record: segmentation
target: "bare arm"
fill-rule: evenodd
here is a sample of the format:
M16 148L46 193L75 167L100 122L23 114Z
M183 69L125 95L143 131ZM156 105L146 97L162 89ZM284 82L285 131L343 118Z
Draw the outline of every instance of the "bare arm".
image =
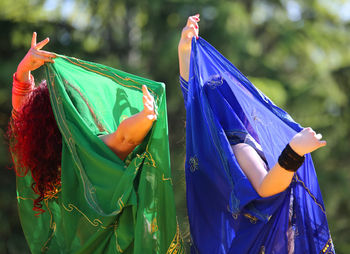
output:
M107 135L99 136L102 140L120 159L124 160L130 152L134 150L136 146L140 144L148 133L157 117L154 107L154 99L145 86L143 86L143 97L144 109L140 112L122 121L115 132Z
M294 172L291 172L284 169L277 163L268 173L266 165L255 150L250 145L243 143L239 143L241 144L234 145L233 148L234 153L241 168L247 177L250 181L254 188L261 197L266 197L274 195L283 191L288 187L294 175Z
M268 172L265 164L256 151L248 144L241 143L236 145L232 146L235 155L240 166L252 184L254 188L261 197L269 197L284 191L290 184L294 175L294 172L290 172L283 168L277 162ZM326 141L320 141L321 137L319 133L318 135L310 128L305 128L293 137L289 144L293 150L301 156L302 156L326 145Z
M198 13L197 15L191 16L188 18L186 26L183 28L180 41L179 40L178 49L179 65L180 73L181 77L188 81L189 77L190 53L191 55L191 43L192 39L194 36L198 37L199 28L198 25L199 20L200 22L199 15Z
M54 62L53 58L57 56L53 53L41 50L49 41L49 37L38 43L36 41L38 36L35 31L32 38L31 47L26 55L22 60L18 66L14 77L12 97L12 105L15 111L19 111L26 97L29 93L34 87L34 79L30 72L42 66L46 62Z

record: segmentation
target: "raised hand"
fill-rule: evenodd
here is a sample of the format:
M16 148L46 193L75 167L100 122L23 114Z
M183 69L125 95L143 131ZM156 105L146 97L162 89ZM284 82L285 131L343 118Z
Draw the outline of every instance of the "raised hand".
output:
M146 86L144 84L142 87L143 95L143 99L144 109L143 111L146 116L149 120L155 121L157 118L157 113L155 107L154 98L149 92Z
M186 25L183 29L181 35L178 48L179 48L179 51L190 51L191 49L191 43L192 39L195 35L196 38L198 38L199 30L198 22L200 21L199 16L199 14L195 14L197 15L191 16L189 17L187 21Z
M317 149L326 145L326 141L321 140L323 135L319 134L315 134L317 133L311 129L313 128L307 127L309 128L305 128L294 136L290 142L289 144L292 149L298 154L302 156L313 151L317 150Z
M191 45L192 38L194 37L198 38L199 29L198 22L200 21L199 16L199 14L193 16L190 16L188 19L185 27L183 28L178 46L178 53L179 61L180 75L187 81L189 77L189 65L190 61Z
M17 80L21 82L29 82L30 78L30 71L32 71L42 66L44 63L49 62L53 63L56 56L54 53L49 52L42 50L41 49L49 42L49 38L47 38L38 43L36 42L37 40L37 33L35 32L34 31L31 43L31 47L27 53L18 66L17 70L16 75Z

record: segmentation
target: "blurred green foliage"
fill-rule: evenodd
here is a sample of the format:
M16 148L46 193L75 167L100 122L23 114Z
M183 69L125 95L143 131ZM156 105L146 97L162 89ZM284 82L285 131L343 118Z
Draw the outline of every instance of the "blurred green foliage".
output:
M285 109L304 126L311 126L323 135L328 143L327 147L315 152L313 156L337 253L347 253L350 248L350 187L348 183L350 179L350 101L348 97L350 89L350 2L342 0L327 1L323 0L239 0L235 1L203 0L192 1L186 0L137 0L66 0L62 1L48 0L0 0L0 137L0 217L2 224L0 228L0 253L29 253L19 222L16 205L15 182L6 143L3 137L6 130L11 108L11 94L12 74L16 71L16 67L29 48L33 30L38 32L38 40L49 36L51 40L46 50L104 64L152 79L165 82L167 91L172 168L178 218L184 239L188 245L189 233L186 211L184 165L185 147L185 112L178 82L177 44L188 15L201 13L200 35L211 43L252 80L254 84L277 104ZM37 81L45 77L41 70L33 72Z

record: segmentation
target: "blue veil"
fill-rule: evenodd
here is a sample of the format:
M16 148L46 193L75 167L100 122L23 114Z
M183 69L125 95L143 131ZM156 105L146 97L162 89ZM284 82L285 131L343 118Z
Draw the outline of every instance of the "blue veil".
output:
M323 202L311 156L307 153L304 165L297 171L289 188L283 192L268 198L261 198L254 189L240 167L231 149L231 144L249 141L265 161L270 169L274 166L281 152L293 136L303 128L285 112L279 108L250 82L242 73L208 43L203 39L192 40L192 47L189 82L180 81L187 113L186 122L186 163L187 201L192 243L192 253L297 253L335 253L329 230Z

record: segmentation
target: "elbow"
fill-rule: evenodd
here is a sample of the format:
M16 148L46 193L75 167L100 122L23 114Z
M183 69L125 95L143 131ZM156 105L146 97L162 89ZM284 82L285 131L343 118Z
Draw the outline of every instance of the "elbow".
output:
M268 195L270 194L265 191L260 189L257 190L258 195L262 198L266 198L271 196L273 195Z
M263 181L258 184L259 185L254 186L255 189L258 194L261 198L266 198L270 196L272 196L271 193L271 189L267 188L266 184L264 184L264 181Z
M139 140L137 140L133 137L128 135L125 135L121 137L120 141L121 145L126 147L131 146L136 147L136 146L141 144L143 142Z
M124 160L127 155L138 145L141 143L139 142L138 142L133 139L132 138L125 135L120 135L120 133L117 134L115 131L114 133L106 135L102 135L98 137L116 154L116 155L123 160Z
M263 183L259 183L261 184L257 186L256 190L258 194L261 198L266 198L272 196L277 193L274 193L275 190L271 188L267 188L268 186L262 182Z

